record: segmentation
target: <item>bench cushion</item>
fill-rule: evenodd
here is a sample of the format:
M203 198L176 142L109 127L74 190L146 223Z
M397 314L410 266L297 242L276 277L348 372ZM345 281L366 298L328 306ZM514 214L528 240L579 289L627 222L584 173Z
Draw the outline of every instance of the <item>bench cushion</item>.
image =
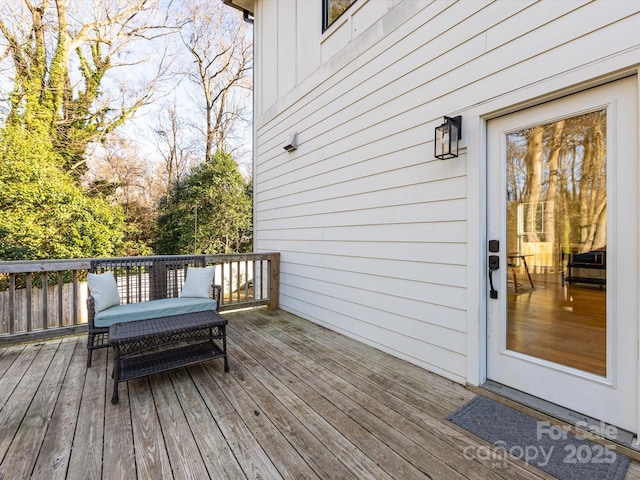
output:
M119 322L140 320L165 316L211 310L216 310L217 306L217 300L206 298L183 297L185 298L174 298L154 300L143 302L119 305L111 307L96 313L94 322L96 327L108 327Z
M211 286L214 274L214 266L211 266L202 268L194 267L189 267L186 273L186 277L180 297L189 297L210 298L210 294Z
M111 271L106 272L101 274L89 273L87 279L89 288L94 301L94 308L96 312L99 312L106 309L120 304L120 298L115 278Z

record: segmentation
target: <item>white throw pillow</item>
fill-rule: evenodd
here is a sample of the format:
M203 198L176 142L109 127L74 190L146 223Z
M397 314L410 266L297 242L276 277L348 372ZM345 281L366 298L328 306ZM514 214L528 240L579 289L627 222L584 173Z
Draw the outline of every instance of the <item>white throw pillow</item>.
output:
M88 273L88 283L91 294L94 300L94 308L96 313L104 310L110 307L115 306L120 304L120 299L115 278L112 272L110 271L100 274Z
M185 280L181 294L181 297L189 297L210 298L210 291L214 273L214 266L210 266L202 268L194 267L188 267Z

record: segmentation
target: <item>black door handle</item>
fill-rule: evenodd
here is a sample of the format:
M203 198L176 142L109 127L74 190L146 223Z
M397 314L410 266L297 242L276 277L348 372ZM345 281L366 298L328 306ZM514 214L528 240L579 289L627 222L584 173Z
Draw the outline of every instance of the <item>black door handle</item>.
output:
M498 291L494 287L492 275L494 271L499 269L499 255L490 255L488 265L488 271L490 287L490 298L494 299L498 299Z

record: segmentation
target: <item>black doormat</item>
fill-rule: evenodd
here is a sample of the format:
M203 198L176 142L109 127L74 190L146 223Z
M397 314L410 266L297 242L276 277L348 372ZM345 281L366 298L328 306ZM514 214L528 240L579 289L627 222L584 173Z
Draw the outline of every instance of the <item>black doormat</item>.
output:
M604 479L611 480L624 480L630 461L628 457L616 451L614 443L605 446L586 440L583 435L577 436L560 427L537 419L483 396L477 396L450 416L449 420L497 447L562 480ZM473 459L474 452L465 448L465 455Z

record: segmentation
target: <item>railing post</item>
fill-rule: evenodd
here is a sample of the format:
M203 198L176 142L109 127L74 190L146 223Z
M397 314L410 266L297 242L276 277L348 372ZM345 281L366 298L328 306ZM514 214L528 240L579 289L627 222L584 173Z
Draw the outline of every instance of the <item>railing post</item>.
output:
M58 317L57 326L59 327L63 326L64 309L63 308L64 294L63 289L64 285L63 278L63 272L58 270L57 275L57 285L56 285L58 296L58 313L57 311Z
M32 273L27 271L26 276L26 311L27 309L26 327L28 332L32 330L33 320L33 313L32 302L33 296Z
M15 310L15 289L16 285L15 280L15 274L11 273L9 275L9 333L13 334L15 330L15 323L16 319Z
M72 295L73 301L72 299L73 304L72 309L72 319L73 325L78 325L78 278L77 271L73 269L72 274Z
M269 301L268 309L275 310L279 308L279 265L280 253L274 253L270 255L269 264Z
M43 293L42 302L43 300L42 307L42 329L44 330L48 329L48 272L44 271L42 275L42 295Z
M150 287L149 298L150 300L167 298L167 292L166 263L163 261L153 261L151 266L149 269L149 289Z

